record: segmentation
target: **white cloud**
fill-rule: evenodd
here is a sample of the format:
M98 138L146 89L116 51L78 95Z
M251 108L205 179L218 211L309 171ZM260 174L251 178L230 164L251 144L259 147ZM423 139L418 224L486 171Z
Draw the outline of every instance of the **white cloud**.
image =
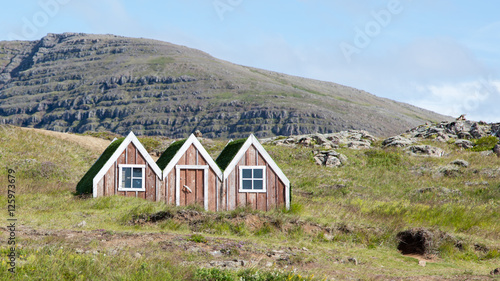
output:
M480 120L491 122L500 122L500 107L497 106L500 102L500 80L494 80L478 79L474 81L458 83L447 83L436 85L419 86L419 92L422 96L418 99L414 99L411 103L417 106L452 116L456 117L462 114L467 114L468 119L479 121Z

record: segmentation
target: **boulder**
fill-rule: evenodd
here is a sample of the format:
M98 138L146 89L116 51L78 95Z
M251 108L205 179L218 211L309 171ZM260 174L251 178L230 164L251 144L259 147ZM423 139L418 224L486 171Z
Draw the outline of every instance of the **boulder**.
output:
M465 149L469 149L473 147L475 145L472 142L464 139L460 139L455 141L455 145L461 148Z
M459 175L463 173L462 172L459 167L458 167L455 165L445 165L447 166L442 166L438 168L438 172L443 175L449 177L454 177Z
M384 140L382 143L383 147L405 147L410 145L414 143L414 141L410 139L406 138L402 136L394 136Z
M349 141L351 142L347 142L347 147L353 149L367 149L371 147L371 143L370 143L366 141Z
M408 147L406 150L410 155L417 156L437 157L441 157L444 155L444 151L442 149L435 147L427 145L415 145Z
M493 152L498 156L496 157L500 157L500 144L496 144L494 148L493 147Z
M461 167L467 168L469 165L470 164L466 161L461 159L456 159L458 160L455 160L449 163L452 165L455 165Z
M315 151L314 154L314 159L316 163L317 164L322 166L331 167L339 167L346 164L347 162L347 157L344 155L332 150L329 151Z

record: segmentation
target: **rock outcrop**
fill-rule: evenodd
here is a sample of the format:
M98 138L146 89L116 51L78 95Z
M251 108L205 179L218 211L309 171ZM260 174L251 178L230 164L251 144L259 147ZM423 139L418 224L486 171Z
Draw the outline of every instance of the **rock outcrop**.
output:
M282 137L263 139L260 142L271 144L289 146L295 146L300 145L308 147L319 147L327 149L345 147L353 149L361 149L370 148L373 142L374 142L378 139L366 131L360 130L349 130L335 133L325 134L316 134L293 136L284 138Z
M344 165L347 164L348 160L346 156L337 152L333 150L329 150L331 151L315 151L314 153L314 157L315 163L322 166L331 167L339 167Z

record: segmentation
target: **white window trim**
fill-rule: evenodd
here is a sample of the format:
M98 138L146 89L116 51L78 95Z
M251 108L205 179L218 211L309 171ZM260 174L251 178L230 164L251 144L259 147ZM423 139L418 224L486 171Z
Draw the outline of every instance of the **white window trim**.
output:
M145 169L146 165L128 164L120 164L119 166L118 164L119 170L119 176L118 187L118 191L125 191L129 192L134 191L145 191L145 180L146 182L145 173ZM134 188L126 188L121 186L122 182L122 168L141 168L142 170L142 186L140 189Z
M267 186L266 181L267 183L266 170L266 166L239 166L239 192L248 193L266 193L267 191ZM247 189L243 189L243 181L242 170L244 169L259 169L263 171L263 189L261 190L256 190L252 189L252 190Z

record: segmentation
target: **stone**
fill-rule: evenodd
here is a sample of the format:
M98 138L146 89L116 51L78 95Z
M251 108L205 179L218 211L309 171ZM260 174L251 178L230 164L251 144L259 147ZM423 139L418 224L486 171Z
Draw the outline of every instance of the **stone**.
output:
M490 156L494 154L492 150L486 150L488 151L484 151L480 152L480 155L484 157L486 157Z
M464 183L467 186L489 186L489 183L487 181L475 182L470 182L468 181Z
M353 149L367 149L371 147L371 144L367 141L351 141L347 142L347 147Z
M405 147L410 145L414 143L414 141L410 139L400 136L394 136L384 140L382 143L383 147Z
M344 155L332 150L328 151L315 151L314 154L314 159L316 164L319 165L329 167L339 167L346 164L347 162L347 157Z
M310 137L305 137L301 138L298 142L298 144L300 144L304 146L312 146L312 141L314 140Z
M357 258L354 257L350 257L346 260L349 260L347 261L355 265L358 265L358 261Z
M449 177L454 177L459 175L463 173L462 172L459 167L458 167L454 165L445 165L447 166L442 166L438 168L438 172L443 175Z
M222 255L223 254L219 251L213 251L209 253L214 257L221 257Z
M496 157L500 157L500 144L496 144L494 148L493 147L493 152L498 156Z
M455 160L449 163L452 165L455 165L461 167L467 168L469 165L470 164L466 161L461 159L456 159L458 160Z
M472 142L464 139L460 139L455 141L455 145L459 147L460 148L465 149L469 149L473 147L474 146Z
M142 257L142 255L141 254L137 252L137 253L134 254L134 257L138 259Z
M420 260L418 264L420 266L425 267L426 265L426 261L424 260Z
M83 227L86 226L86 221L83 221L79 223L75 226L79 227Z
M441 157L444 155L444 151L442 149L435 147L427 145L415 145L413 146L409 146L406 150L411 154L409 155L418 156L437 157Z

